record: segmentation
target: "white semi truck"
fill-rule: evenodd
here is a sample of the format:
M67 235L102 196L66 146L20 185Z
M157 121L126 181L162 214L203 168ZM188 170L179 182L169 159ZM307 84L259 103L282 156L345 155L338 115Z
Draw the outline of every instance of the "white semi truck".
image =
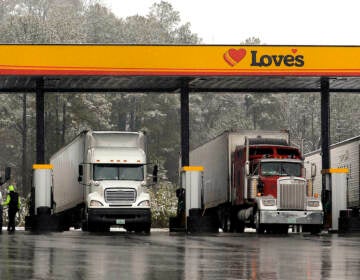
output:
M140 132L96 131L84 131L68 144L50 157L50 165L52 169L51 204L48 211L39 209L34 210L34 214L46 213L55 218L60 230L67 230L71 227L79 228L81 226L83 230L94 231L108 231L111 226L120 226L130 231L150 233L151 223L150 195L146 190L147 183L146 178L147 164L145 146L145 135ZM34 205L40 205L38 200Z

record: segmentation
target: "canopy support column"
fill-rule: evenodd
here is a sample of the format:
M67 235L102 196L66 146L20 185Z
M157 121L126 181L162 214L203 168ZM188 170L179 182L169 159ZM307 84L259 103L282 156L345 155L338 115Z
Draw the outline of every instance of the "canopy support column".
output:
M329 118L330 114L330 102L329 77L322 77L321 80L321 141L322 163L322 170L326 170L330 169L330 152L329 148L330 140L330 132L329 134L330 120ZM331 201L331 174L326 172L322 172L322 201L324 209L324 220L326 227L331 227L331 217L328 216L332 214L329 209Z
M182 81L180 96L181 100L181 165L184 166L188 166L189 164L189 110L189 87L188 82L189 81L186 80Z
M43 78L40 78L36 80L36 162L37 164L41 164L45 163L45 151L44 130L45 132L44 123L45 118L44 115L44 82Z

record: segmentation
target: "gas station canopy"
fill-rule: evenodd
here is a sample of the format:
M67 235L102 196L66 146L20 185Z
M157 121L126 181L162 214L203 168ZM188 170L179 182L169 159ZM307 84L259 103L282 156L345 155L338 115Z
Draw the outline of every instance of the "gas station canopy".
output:
M36 92L36 140L36 163L40 164L44 163L44 94L50 92L153 92L180 93L181 101L181 144L182 166L189 166L189 93L194 92L308 92L319 92L321 96L321 129L322 167L325 171L330 168L329 139L329 92L360 92L360 47L327 46L243 46L189 45L183 46L165 45L0 45L0 91L5 93L28 92ZM322 198L324 206L329 196L324 195L329 188L326 185L329 180L323 180Z
M320 77L329 77L329 87L331 92L360 92L360 47L320 46L230 46L200 45L183 46L137 45L0 45L0 92L35 92L36 82L40 76L43 80L43 88L46 92L178 92L185 81L190 92L320 92Z

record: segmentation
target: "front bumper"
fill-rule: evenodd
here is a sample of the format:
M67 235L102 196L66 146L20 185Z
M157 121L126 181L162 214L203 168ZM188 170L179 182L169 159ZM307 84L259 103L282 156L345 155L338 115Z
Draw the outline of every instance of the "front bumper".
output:
M113 225L141 224L151 224L151 210L146 208L88 208L88 221L91 223Z
M268 211L262 210L264 211L260 211L260 224L278 224L299 225L323 225L323 211L288 211L266 210Z

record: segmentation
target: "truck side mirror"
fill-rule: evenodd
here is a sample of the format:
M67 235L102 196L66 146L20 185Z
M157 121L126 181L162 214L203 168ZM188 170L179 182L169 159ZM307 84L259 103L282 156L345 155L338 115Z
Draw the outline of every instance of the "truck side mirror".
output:
M153 178L153 183L157 183L158 179L158 167L156 164L153 169L153 174L152 172Z
M246 176L249 176L250 172L249 163L249 161L246 161L245 166L245 172Z
M11 167L5 167L5 181L4 182L8 181L9 179L10 181L11 175Z
M78 172L79 174L78 178L78 182L82 182L83 176L83 166L81 163L78 168Z
M313 163L311 163L311 178L314 178L316 175L316 170L317 172L316 168L316 165Z

